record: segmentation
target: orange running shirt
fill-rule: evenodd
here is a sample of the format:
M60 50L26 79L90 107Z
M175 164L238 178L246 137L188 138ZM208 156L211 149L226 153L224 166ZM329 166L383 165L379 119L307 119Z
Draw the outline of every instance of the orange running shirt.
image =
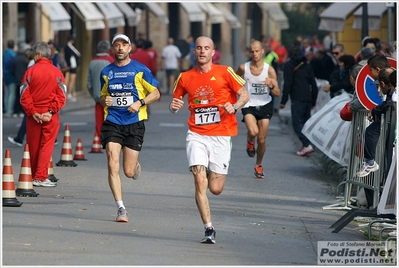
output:
M188 119L188 125L190 130L201 135L216 136L235 136L238 132L238 126L235 114L228 114L222 106L228 102L234 105L237 100L237 93L243 86L246 82L241 77L237 75L231 67L227 66L213 64L211 70L206 73L199 73L196 68L187 71L180 74L175 83L173 97L178 98L183 97L188 93L188 101L190 116Z

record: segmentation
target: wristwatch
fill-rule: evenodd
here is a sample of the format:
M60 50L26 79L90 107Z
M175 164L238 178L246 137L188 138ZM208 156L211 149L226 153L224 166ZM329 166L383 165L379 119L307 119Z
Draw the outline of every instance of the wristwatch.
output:
M50 110L47 111L52 115L56 114L55 113L54 111Z
M273 87L269 87L270 90L272 90L276 87L275 86L273 83Z
M235 104L234 103L233 107L235 111L235 114L237 112L238 108L239 107Z
M141 104L141 106L142 106L146 105L145 101L143 100L145 99L141 99L139 100Z

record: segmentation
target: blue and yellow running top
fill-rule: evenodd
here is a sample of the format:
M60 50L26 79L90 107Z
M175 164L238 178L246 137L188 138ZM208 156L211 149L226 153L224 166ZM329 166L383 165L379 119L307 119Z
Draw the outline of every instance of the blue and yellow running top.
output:
M140 108L138 113L131 113L127 110L129 106L140 99L144 99L148 93L157 90L158 82L151 73L151 71L144 65L132 59L129 64L120 67L112 63L107 66L102 70L100 79L101 83L101 91L100 96L113 96L113 105L105 108L105 117L104 119L116 124L125 125L148 119L146 104Z

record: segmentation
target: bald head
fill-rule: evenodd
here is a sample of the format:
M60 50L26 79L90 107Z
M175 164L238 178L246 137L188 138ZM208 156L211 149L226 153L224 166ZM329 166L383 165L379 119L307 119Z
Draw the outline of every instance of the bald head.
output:
M250 45L252 49L253 48L259 48L261 49L262 47L262 43L260 41L256 40L255 40L253 41L252 41Z
M212 48L210 49L214 49L214 43L212 39L206 36L201 36L196 39L195 43L196 47L198 44L203 44L208 46Z

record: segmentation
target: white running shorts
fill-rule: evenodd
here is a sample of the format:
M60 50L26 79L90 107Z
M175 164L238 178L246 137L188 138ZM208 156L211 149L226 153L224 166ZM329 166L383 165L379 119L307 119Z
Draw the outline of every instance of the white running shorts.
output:
M232 144L232 140L230 136L210 136L200 135L189 130L188 130L186 138L186 150L189 167L197 165L202 165L206 167L211 171L220 174L228 175L229 164L231 157Z

